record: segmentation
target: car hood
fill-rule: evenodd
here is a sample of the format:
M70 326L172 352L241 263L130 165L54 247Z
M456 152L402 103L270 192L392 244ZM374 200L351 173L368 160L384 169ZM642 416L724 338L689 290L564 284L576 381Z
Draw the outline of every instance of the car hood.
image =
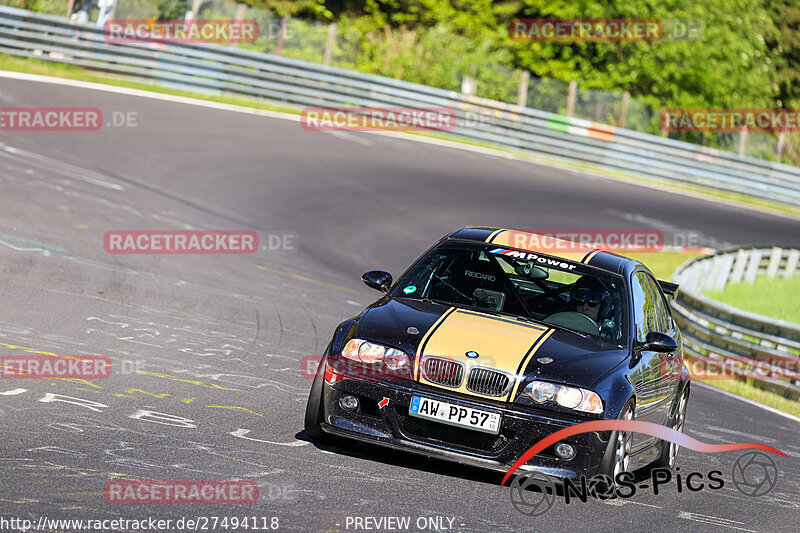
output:
M420 359L435 356L452 359L464 365L467 371L474 366L496 369L511 375L516 383L504 399L512 400L522 383L531 379L542 379L586 388L627 357L627 351L609 343L550 327L545 324L531 323L496 314L406 298L393 298L385 297L366 309L359 318L357 337L390 345L414 356L414 379L430 386L440 386L427 380L419 368ZM467 390L463 382L458 391L465 394L479 396Z
M539 379L588 388L610 370L626 359L628 351L615 345L592 338L585 338L567 331L555 330L536 352L523 371L527 379Z

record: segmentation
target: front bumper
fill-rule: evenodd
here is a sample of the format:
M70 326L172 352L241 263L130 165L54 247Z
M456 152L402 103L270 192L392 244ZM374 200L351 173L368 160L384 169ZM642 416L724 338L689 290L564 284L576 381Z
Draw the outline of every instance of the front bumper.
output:
M394 382L340 376L335 384L323 383L324 421L321 428L327 433L388 447L502 472L506 472L515 461L536 442L556 431L587 420L580 417L569 417L563 414L500 402L476 401L472 398L415 383L413 388ZM563 440L576 448L576 455L569 461L556 456L552 447L543 451L523 466L521 470L535 470L557 478L572 478L595 475L608 445L609 432L593 432L574 436ZM408 415L411 398L414 394L463 406L500 413L502 417L500 434L492 435ZM346 393L358 397L360 406L357 411L345 410L338 402ZM383 398L389 398L388 404L378 407Z

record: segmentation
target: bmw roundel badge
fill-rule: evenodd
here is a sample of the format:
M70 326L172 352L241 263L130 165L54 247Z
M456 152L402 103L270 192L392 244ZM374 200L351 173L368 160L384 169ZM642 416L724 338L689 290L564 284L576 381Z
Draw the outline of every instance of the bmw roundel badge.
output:
M465 355L469 358L474 359L479 357L479 355L477 352L473 351L467 351Z

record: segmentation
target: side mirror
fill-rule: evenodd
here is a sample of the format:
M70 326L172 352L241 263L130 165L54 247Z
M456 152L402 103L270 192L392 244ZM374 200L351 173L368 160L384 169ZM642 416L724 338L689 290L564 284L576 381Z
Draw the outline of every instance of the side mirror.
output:
M391 274L387 272L378 270L372 270L363 274L361 279L365 284L371 288L387 293L393 281Z
M651 351L665 353L676 351L678 348L677 342L673 338L666 334L659 332L651 332L648 333L644 342L639 345L639 350L646 351Z

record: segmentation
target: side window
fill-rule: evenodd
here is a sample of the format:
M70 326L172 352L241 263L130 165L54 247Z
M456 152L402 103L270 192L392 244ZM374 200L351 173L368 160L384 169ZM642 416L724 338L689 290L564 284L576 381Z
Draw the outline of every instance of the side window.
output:
M655 296L655 301L659 331L664 333L669 332L672 328L672 322L670 310L667 302L657 282L653 277L648 275L647 277L650 283L652 292Z
M656 297L648 277L644 272L639 271L634 274L631 279L631 286L634 302L634 316L637 341L644 341L648 333L652 331L659 331L660 326L656 304Z

